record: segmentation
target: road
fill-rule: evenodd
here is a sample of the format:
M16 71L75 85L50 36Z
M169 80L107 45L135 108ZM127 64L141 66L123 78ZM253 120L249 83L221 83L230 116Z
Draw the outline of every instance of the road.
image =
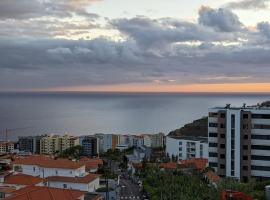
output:
M120 181L120 185L121 189L120 190L120 194L119 198L120 200L129 199L137 200L141 200L143 199L141 194L139 190L139 186L131 181L132 180L126 179L121 178Z

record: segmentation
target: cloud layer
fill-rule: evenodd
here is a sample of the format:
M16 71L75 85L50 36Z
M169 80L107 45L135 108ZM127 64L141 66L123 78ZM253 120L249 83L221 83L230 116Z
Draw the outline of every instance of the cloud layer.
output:
M73 0L45 1L31 0L31 4L24 0L1 0L0 5L0 90L9 90L40 89L69 86L126 84L130 83L161 84L219 83L265 82L269 82L270 65L270 50L269 46L270 36L270 27L269 22L260 22L255 26L251 28L244 25L235 13L228 9L232 4L226 8L211 8L203 5L198 12L198 20L193 22L171 18L154 19L144 16L129 18L107 19L89 12L87 8L93 1L82 0L78 1Z

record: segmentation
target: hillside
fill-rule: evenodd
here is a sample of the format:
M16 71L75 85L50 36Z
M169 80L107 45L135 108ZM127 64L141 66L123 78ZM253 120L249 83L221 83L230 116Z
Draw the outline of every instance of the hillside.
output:
M185 127L180 128L170 132L168 135L169 136L200 136L207 137L208 133L208 118L206 117L202 117L204 118L201 118L185 125L183 126Z

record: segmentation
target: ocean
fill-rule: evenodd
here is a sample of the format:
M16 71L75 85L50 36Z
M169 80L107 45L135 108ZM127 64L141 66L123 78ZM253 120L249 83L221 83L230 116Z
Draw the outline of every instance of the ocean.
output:
M53 133L58 134L68 133L78 135L101 133L132 134L165 132L165 134L190 122L203 116L207 116L208 108L216 106L225 106L228 102L235 106L241 106L244 102L248 105L253 105L270 99L270 94L232 94L194 93L0 93L0 139L4 139L5 129L11 129L8 133L8 139L14 140L21 135L36 135Z

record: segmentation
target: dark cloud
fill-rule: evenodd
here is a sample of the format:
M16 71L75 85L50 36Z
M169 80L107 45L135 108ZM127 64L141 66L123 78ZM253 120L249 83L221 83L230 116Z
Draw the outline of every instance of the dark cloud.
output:
M200 9L199 14L199 23L205 26L207 26L212 27L218 31L225 32L232 32L241 30L242 25L240 21L239 20L238 16L229 10L224 8L214 9L213 9L209 7L202 6Z
M213 30L207 27L203 26L193 23L182 21L170 18L158 19L152 19L145 17L135 17L137 18L125 19L119 19L111 21L111 24L117 29L129 37L134 39L139 45L145 48L150 48L154 47L165 48L173 43L181 42L204 41L222 40L231 38L232 35L226 34L218 34Z
M268 4L269 0L239 0L241 1L231 2L226 4L225 7L232 9L240 9L244 10L253 9L257 10L260 9L267 9L269 8Z
M266 81L270 72L269 65L269 50L262 48L245 47L245 48L207 45L203 48L200 46L193 46L182 44L177 44L170 50L157 49L153 52L142 48L132 41L118 42L102 38L92 40L75 40L77 41L52 39L48 40L0 41L0 52L1 56L0 63L0 90L9 89L19 89L42 88L68 86L113 84L134 83L151 83L155 82L164 83L170 83L170 80L174 80L174 83L210 83L225 82Z
M135 83L151 83L168 84L195 83L258 82L269 81L269 44L270 28L267 22L259 23L255 31L249 30L241 23L236 15L227 9L212 9L204 6L200 9L198 23L169 18L153 19L141 16L128 19L123 18L103 21L97 15L86 12L85 8L93 1L85 0L64 0L54 1L22 0L17 4L17 0L2 0L0 6L0 90L19 89L26 89L71 86ZM113 38L98 37L76 40L70 40L84 34L91 36L93 29L100 31L112 31L120 33ZM61 18L75 14L82 16L79 21L71 17L67 21ZM33 1L32 5L25 6L28 1ZM41 16L52 16L42 18Z
M257 28L261 34L265 37L270 40L270 26L269 22L261 22L257 24Z

